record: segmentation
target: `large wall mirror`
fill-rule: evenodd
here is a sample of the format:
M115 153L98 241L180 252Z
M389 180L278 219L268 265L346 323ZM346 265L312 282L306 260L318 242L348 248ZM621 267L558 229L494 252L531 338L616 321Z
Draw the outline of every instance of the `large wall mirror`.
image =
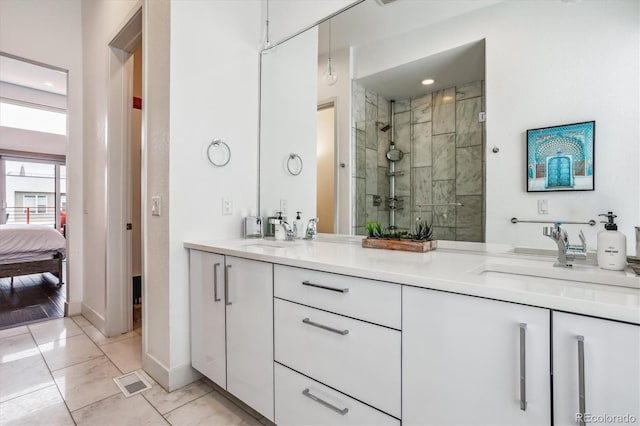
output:
M632 95L620 100L629 112L638 112L638 5L631 0L581 2L560 1L434 0L366 0L261 54L260 211L265 218L284 210L291 221L300 210L304 220L318 215L320 232L363 235L367 221L378 221L386 228L410 231L418 217L432 223L436 239L499 242L528 246L545 245L538 228L510 225L509 218L537 216L536 197L525 192L524 137L526 129L590 120L621 124L617 127L600 128L598 138L606 137L638 161L638 144L623 131L639 132L631 115L620 118L602 104L614 105L603 93L625 94L625 85L631 85ZM553 204L556 218L567 220L591 219L597 212L595 207L577 210L576 203L599 203L602 193L577 195L544 194ZM640 216L637 199L624 201L622 193L613 195L618 211L626 211L632 222ZM593 82L604 75L617 76L609 91L593 89ZM629 180L639 182L638 172L630 172Z

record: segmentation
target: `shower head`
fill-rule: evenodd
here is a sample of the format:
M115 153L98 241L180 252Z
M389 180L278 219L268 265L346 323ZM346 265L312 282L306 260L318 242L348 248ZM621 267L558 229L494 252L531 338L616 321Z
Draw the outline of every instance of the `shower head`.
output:
M379 130L383 132L387 132L392 126L389 124L384 123L379 121L376 121L376 125L381 126L382 126Z

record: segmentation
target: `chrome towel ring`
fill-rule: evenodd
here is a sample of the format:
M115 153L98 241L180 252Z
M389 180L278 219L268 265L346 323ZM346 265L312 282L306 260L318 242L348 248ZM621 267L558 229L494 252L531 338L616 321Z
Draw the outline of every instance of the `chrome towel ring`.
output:
M296 176L300 175L303 169L303 161L301 157L297 154L291 153L288 158L286 162L286 166L287 170L292 176Z
M220 139L213 139L209 145L207 149L207 157L211 164L217 167L222 167L226 166L229 162L231 157L231 152L229 146L225 142Z

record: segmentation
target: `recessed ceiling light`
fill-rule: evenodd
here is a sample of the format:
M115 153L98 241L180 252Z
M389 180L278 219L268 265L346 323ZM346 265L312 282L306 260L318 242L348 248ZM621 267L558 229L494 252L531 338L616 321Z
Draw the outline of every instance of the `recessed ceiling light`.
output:
M436 82L434 81L436 80L429 78L421 81L421 84L424 85L430 85Z
M54 87L54 84L51 82L45 82L44 85L50 87Z
M444 96L443 99L443 101L449 101L453 99L453 97L451 96Z

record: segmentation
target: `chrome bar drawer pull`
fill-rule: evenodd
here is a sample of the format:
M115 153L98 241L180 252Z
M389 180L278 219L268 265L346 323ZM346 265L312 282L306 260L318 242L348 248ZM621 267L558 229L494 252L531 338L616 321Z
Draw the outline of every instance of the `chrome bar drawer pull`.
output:
M308 318L304 318L302 321L303 323L332 332L338 334L343 335L347 335L349 332L349 330L340 330L324 325L312 321Z
M310 393L310 392L309 388L307 388L302 391L303 395L324 406L342 415L344 415L348 413L348 408L340 409L329 403Z
M215 263L214 266L214 302L218 302L221 300L218 296L218 268L220 265L220 263Z
M319 284L312 283L308 281L304 281L303 280L302 285L318 288L337 292L345 293L349 292L349 288L337 288L323 285Z
M578 388L579 410L579 422L578 422L580 426L585 426L585 415L586 411L585 402L585 383L584 350L584 336L577 336L578 346Z
M225 270L225 304L228 305L232 305L232 303L229 299L229 278L228 274L229 270L232 266L233 265L226 265Z
M520 409L525 412L527 407L526 392L526 333L527 323L521 323L520 326Z

